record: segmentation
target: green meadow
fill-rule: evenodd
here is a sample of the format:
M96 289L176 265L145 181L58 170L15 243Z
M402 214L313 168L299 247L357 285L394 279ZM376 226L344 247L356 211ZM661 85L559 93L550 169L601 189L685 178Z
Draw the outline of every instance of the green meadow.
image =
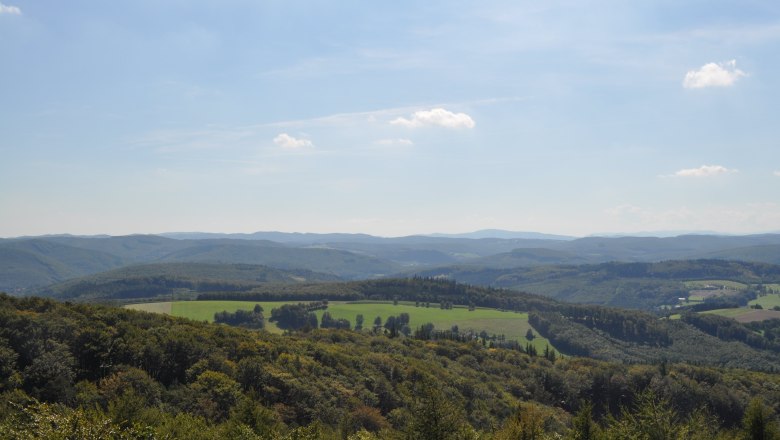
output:
M768 294L763 296L759 297L755 300L750 301L749 305L753 305L757 304L760 305L765 309L771 309L776 306L780 306L780 294Z
M327 311L336 319L343 318L349 320L354 328L356 316L361 313L364 317L364 329L371 328L376 317L381 317L383 322L390 316L396 316L402 313L408 313L410 317L410 327L414 329L426 323L433 323L436 329L445 330L456 324L461 331L473 330L477 332L485 331L489 334L503 335L507 338L526 342L525 336L530 326L527 313L518 313L484 308L480 308L470 311L465 307L455 307L449 310L441 309L436 303L428 307L418 307L411 303L400 303L396 305L385 302L330 302ZM128 308L211 322L215 313L226 310L231 312L241 309L248 310L259 304L263 307L266 316L270 316L271 310L289 302L223 301L178 301L174 302L150 303L127 305ZM549 341L541 336L534 329L535 338L532 343L541 351ZM273 323L267 322L267 330L276 333L282 333ZM316 312L320 319L325 310L320 310Z

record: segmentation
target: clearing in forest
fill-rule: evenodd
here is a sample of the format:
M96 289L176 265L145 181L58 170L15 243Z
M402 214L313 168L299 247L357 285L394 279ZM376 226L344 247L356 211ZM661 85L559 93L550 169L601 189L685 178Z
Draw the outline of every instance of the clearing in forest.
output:
M380 317L383 324L389 316L397 316L403 313L408 313L410 318L410 327L412 331L423 324L433 323L436 330L449 330L456 324L460 332L471 330L478 332L484 331L491 335L504 335L507 340L518 340L522 346L529 342L525 337L528 330L532 330L535 336L532 343L540 353L550 341L542 337L538 333L528 322L528 314L485 308L477 308L470 312L467 307L456 306L451 309L441 309L439 305L431 303L430 307L416 306L412 303L402 302L396 305L389 302L342 302L330 301L327 309L317 311L318 319L326 311L335 319L348 319L353 328L357 314L362 314L364 318L363 328L367 331L372 327L376 317ZM223 311L250 310L258 303L263 307L266 318L270 317L272 309L277 308L284 304L296 303L300 301L176 301L178 302L134 304L126 306L128 308L172 315L196 320L212 322L215 313ZM266 320L266 330L275 333L283 332L273 324Z

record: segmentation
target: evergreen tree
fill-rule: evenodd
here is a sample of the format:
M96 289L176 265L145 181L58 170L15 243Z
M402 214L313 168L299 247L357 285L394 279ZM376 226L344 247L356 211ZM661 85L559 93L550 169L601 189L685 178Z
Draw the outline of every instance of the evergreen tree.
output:
M780 439L780 431L778 428L777 423L772 420L772 413L770 409L765 406L760 398L753 398L747 408L742 422L743 428L743 438L746 440L775 440Z

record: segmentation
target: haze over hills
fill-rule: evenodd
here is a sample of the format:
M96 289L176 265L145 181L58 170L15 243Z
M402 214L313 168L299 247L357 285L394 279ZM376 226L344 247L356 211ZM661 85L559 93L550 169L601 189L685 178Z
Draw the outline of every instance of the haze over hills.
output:
M15 292L135 264L186 262L263 265L284 270L307 270L347 279L367 279L430 268L465 265L494 269L549 265L595 264L612 261L641 262L705 258L773 263L780 263L780 234L733 236L688 235L673 237L596 237L574 238L547 234L515 233L488 230L468 234L475 238L435 236L379 237L362 234L307 234L272 232L249 234L174 233L167 236L147 235L78 237L66 235L7 239L0 240L0 289ZM549 238L511 238L487 237L492 234L499 235L514 234Z

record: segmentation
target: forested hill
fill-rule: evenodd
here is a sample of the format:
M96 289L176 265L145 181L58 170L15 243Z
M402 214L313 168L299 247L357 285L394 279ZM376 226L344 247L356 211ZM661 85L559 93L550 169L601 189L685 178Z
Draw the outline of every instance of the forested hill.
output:
M73 279L36 290L36 295L49 296L65 300L90 301L123 301L176 296L183 299L193 297L198 292L221 291L247 291L265 284L294 284L340 280L337 276L300 269L282 270L260 265L239 264L187 263L161 263L157 264L134 265Z
M627 308L653 309L663 305L675 305L680 297L687 297L691 289L684 284L688 280L728 280L748 284L775 283L780 282L780 265L722 260L675 260L655 263L637 263L615 262L579 265L560 265L529 267L518 267L499 269L474 265L451 266L417 271L417 275L429 277L443 277L465 283L531 292L570 302L596 304Z
M152 235L135 235L112 237L47 236L0 239L0 289L16 294L29 292L30 288L41 287L68 279L135 264L187 262L264 265L284 270L299 269L331 274L346 279L367 279L436 266L469 264L492 269L558 264L592 264L613 261L638 262L709 258L780 263L780 234L741 236L714 236L694 235L665 238L643 237L591 237L576 239L552 239L532 234L533 238L490 237L477 234L475 238L416 236L387 238L356 234L302 234L265 233L240 235L198 234L173 235L179 237L201 237L177 239Z
M663 319L649 313L598 306L567 304L537 295L503 289L478 287L441 279L411 278L373 280L342 283L325 283L258 287L251 292L225 292L199 294L199 300L233 300L256 301L283 300L395 300L458 304L495 308L508 311L529 312L531 324L565 354L572 354L612 361L650 363L659 362L665 359L670 361L774 371L780 367L780 353L755 344L751 346L741 342L708 334L689 324Z
M54 435L82 438L152 438L342 439L415 438L428 439L527 438L522 434L572 436L586 428L605 431L609 438L638 438L650 428L641 419L663 420L665 430L676 438L709 439L720 433L737 438L761 420L761 429L775 422L773 412L780 408L780 375L739 370L702 367L669 362L652 365L628 365L577 358L550 360L516 351L484 347L481 343L415 339L344 330L321 330L284 336L107 307L0 295L0 431L13 438Z
M134 235L119 237L76 237L64 236L11 239L0 240L0 290L16 293L23 293L61 281L131 265L179 262L264 265L285 270L306 270L325 273L349 279L358 279L399 272L402 266L397 263L362 254L332 248L314 247L294 247L268 241L215 239L211 240L178 240L156 236Z

